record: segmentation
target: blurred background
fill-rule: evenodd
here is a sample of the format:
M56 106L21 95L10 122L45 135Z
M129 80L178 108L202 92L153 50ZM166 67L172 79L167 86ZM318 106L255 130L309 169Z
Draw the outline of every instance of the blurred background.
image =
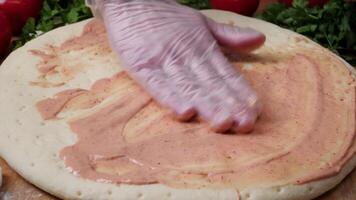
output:
M178 0L179 3L197 9L218 9L230 11L243 15L254 17L271 22L304 35L324 46L342 57L348 62L354 66L356 65L356 2L352 0L264 0ZM84 0L0 0L0 61L4 58L12 51L22 46L28 41L36 37L57 27L77 22L92 17L90 10L86 6Z

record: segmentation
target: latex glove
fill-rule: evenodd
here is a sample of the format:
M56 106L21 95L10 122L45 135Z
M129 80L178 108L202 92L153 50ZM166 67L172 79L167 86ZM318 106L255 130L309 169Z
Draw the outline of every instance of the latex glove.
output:
M134 0L130 1L118 0L97 1L97 8L105 23L108 32L112 47L126 64L125 68L133 78L151 94L153 98L161 104L170 108L182 119L186 120L197 114L209 122L216 131L222 132L234 127L237 131L246 132L251 131L259 113L260 108L256 94L245 79L237 72L224 56L219 47L217 41L221 44L242 51L250 51L262 45L265 40L265 36L259 32L249 29L238 28L227 25L218 24L208 19L197 11L168 0Z

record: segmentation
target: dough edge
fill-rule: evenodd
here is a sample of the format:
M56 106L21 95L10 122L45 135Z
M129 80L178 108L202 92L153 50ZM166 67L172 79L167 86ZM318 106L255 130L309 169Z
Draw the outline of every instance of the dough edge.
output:
M0 166L0 188L2 185L2 168Z

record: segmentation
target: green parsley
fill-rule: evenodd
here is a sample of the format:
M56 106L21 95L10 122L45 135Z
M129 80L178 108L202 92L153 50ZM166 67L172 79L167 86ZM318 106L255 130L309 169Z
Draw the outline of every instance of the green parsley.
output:
M341 56L347 61L356 66L356 3L346 2L343 0L332 0L323 7L314 7L312 8L308 6L307 0L294 0L292 8L283 4L277 3L269 5L267 9L262 14L257 17L289 29L306 36L323 45ZM14 41L13 49L23 46L28 41L40 35L53 29L64 25L74 23L92 17L90 9L86 7L84 0L44 0L41 15L38 20L33 19L29 19L27 23L23 28L21 36ZM210 8L209 0L178 0L179 3L198 9L203 9Z
M304 35L324 46L342 57L352 65L356 65L356 2L347 2L343 0L331 0L322 7L310 7L307 0L294 0L292 7L287 7L286 5L279 3L269 5L265 11L260 15L258 17L262 19L292 30L296 32Z
M25 26L23 27L21 36L16 40L14 42L13 48L15 49L24 45L28 41L38 36L55 28L80 21L88 18L92 17L90 9L85 5L84 0L43 0L43 7L40 16L38 20L32 18L28 20Z
M210 5L209 0L178 0L178 2L184 5L186 5L192 7L196 9L206 9L210 8Z
M13 44L13 50L22 46L28 41L38 36L55 28L83 20L92 17L91 11L85 4L85 0L43 0L43 7L41 11L41 14L38 20L32 19L34 18L28 20L27 24L23 27L21 36L16 39ZM178 2L191 7L198 9L202 9L209 8L209 0L178 0Z

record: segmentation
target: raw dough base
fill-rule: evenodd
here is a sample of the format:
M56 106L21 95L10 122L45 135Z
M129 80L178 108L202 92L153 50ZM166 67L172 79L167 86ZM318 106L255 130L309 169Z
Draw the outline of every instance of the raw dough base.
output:
M0 188L2 184L2 170L0 166Z
M57 29L28 43L24 47L17 50L8 57L0 69L0 84L1 100L0 111L7 114L0 116L1 125L0 130L0 154L9 164L15 170L26 179L40 188L56 196L67 199L91 199L99 200L104 199L127 200L142 199L149 200L161 199L180 200L235 200L239 197L235 189L216 190L212 189L174 189L161 184L147 185L116 185L85 180L75 176L67 170L58 155L59 151L64 147L75 142L75 137L64 123L43 122L34 106L28 106L30 102L34 103L45 97L51 96L62 90L77 87L84 88L97 79L103 78L117 71L117 68L110 68L105 72L93 72L85 79L80 79L73 81L67 86L55 89L50 92L37 89L29 90L28 81L36 79L37 73L33 68L39 60L27 52L31 49L42 49L47 43L57 45L68 39L81 33L83 27L88 21L75 24ZM309 199L315 198L338 184L356 165L356 157L353 157L337 176L303 185L286 185L264 188L252 188L239 191L241 199L256 200L286 200ZM219 11L205 11L204 13L221 22L237 22L242 26L252 26L270 35L274 35L269 42L277 45L285 43L289 36L297 36L292 32L262 21L235 15L231 13ZM23 80L19 80L12 78L20 75ZM112 66L118 67L116 61L108 61L113 62ZM315 43L308 43L315 47Z

